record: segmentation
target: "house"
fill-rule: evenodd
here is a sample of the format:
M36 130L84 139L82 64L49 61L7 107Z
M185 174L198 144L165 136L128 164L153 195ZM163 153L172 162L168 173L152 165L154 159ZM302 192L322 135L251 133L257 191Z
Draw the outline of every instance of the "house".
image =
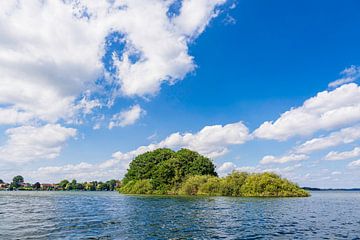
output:
M20 187L26 188L30 188L33 186L29 183L20 183Z
M10 184L6 183L0 183L0 190L5 190L9 188Z
M58 187L57 185L59 184L57 184L44 183L40 185L40 188L43 190L53 190L57 188Z

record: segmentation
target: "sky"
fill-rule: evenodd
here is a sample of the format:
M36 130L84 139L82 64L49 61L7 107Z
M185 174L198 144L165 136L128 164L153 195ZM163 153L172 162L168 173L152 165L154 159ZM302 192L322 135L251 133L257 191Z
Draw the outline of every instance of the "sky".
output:
M121 179L132 159L141 153L164 147L174 149L189 148L213 159L220 177L234 170L254 172L273 171L303 186L330 188L347 188L360 187L360 60L359 1L311 0L294 1L238 0L118 0L106 1L66 0L60 1L34 0L0 1L0 179L9 181L17 174L24 175L25 181L56 182L66 178L82 181Z

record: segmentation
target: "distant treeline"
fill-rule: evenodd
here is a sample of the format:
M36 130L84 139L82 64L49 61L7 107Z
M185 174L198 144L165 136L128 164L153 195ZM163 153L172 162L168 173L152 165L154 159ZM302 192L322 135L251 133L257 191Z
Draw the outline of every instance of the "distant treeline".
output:
M19 175L14 177L12 183L6 183L0 179L0 190L26 190L30 191L33 190L37 191L41 190L48 191L69 191L73 190L86 191L113 191L121 186L121 181L113 179L105 182L98 181L84 182L77 182L75 179L71 181L63 180L59 183L41 183L37 182L33 184L27 183L24 182L24 178Z
M131 163L127 173L122 181L123 184L119 191L126 194L168 194L191 195L228 196L253 197L302 197L309 196L309 193L295 184L273 173L256 173L234 172L227 176L222 178L218 178L214 165L210 159L195 152L187 149L182 149L176 152L169 149L158 149L154 151L145 153L136 157Z
M307 187L303 187L304 190L311 191L360 191L360 188L319 188Z

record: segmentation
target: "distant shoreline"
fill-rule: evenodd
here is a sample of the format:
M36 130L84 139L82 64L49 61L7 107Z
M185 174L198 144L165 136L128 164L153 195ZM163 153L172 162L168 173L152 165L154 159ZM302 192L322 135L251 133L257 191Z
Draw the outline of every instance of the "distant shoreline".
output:
M301 188L308 191L360 191L360 188L318 188L306 187Z

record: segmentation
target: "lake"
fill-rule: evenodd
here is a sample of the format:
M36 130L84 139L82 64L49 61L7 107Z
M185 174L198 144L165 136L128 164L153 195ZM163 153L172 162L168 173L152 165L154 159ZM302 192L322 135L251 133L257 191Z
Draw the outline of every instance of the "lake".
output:
M312 192L312 196L308 198L242 198L220 197L172 197L150 196L131 196L121 195L116 192L0 192L0 239L262 239L317 239L321 238L336 239L360 239L360 192Z

